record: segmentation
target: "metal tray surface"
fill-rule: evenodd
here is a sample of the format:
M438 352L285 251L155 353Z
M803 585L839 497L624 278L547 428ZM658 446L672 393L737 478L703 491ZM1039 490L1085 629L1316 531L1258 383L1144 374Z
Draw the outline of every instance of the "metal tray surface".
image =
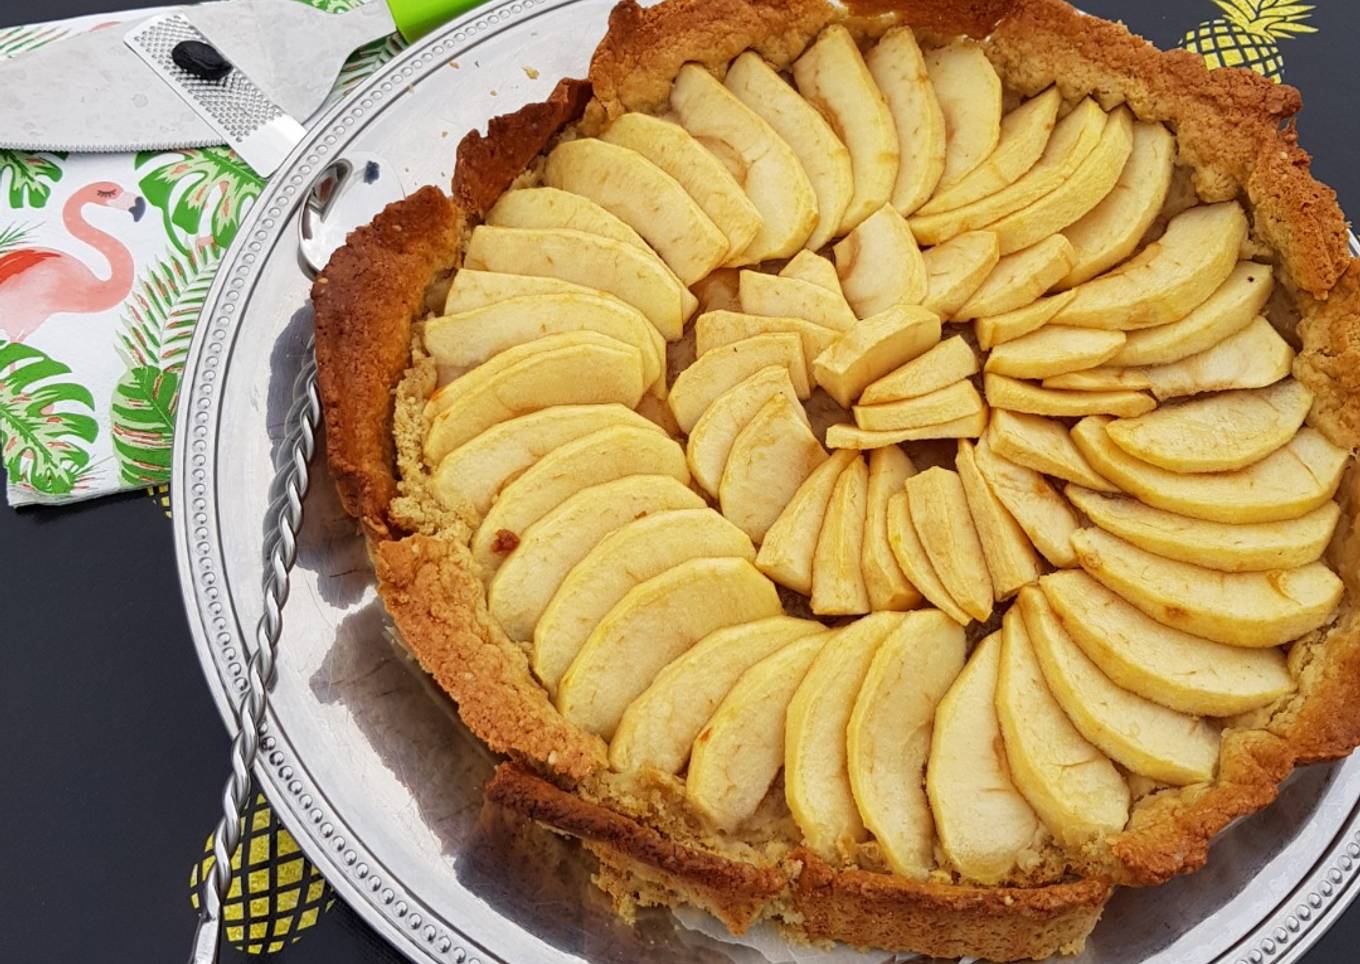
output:
M414 962L751 962L824 959L826 955L764 939L763 953L708 926L687 927L666 911L646 913L634 928L620 924L588 881L588 861L573 844L518 829L483 804L481 788L496 761L458 722L450 707L392 646L363 542L342 510L318 454L279 651L278 674L256 777L289 828L346 902ZM261 560L271 538L273 479L296 445L285 424L309 342L308 279L298 264L296 224L303 196L316 173L345 151L373 151L396 162L405 185L448 184L457 139L492 116L545 97L560 76L584 76L590 51L604 29L611 0L515 0L476 11L412 47L327 115L271 182L253 209L215 282L188 362L174 461L175 525L184 599L204 671L225 720L244 682L245 662L261 610ZM1296 960L1360 890L1360 758L1295 774L1272 807L1221 835L1205 871L1151 890L1119 892L1080 959L1081 964L1256 964ZM891 955L842 951L834 958L878 962Z

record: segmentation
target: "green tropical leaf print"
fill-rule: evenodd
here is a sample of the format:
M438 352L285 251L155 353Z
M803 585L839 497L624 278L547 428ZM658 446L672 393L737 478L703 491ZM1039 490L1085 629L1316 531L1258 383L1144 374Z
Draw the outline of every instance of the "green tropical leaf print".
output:
M11 484L25 486L46 495L64 495L73 491L81 482L91 461L89 451L80 443L91 444L98 435L98 424L92 414L94 401L88 389L76 383L56 380L71 373L70 369L39 350L20 343L0 345L0 457Z
M394 34L389 37L372 42L356 50L343 67L339 75L336 86L329 99L327 105L339 99L393 58L408 45L399 35Z
M162 152L152 151L138 153L135 161L140 191L149 203L161 211L168 236L181 252L188 253L204 238L210 238L221 249L228 247L238 231L242 220L262 191L265 182L232 151L223 146Z
M214 249L201 253L173 254L144 274L126 303L117 347L128 368L116 386L111 399L111 438L124 483L141 486L163 483L169 480L175 413L181 375L192 336L220 260L220 250Z
M363 4L366 0L301 0L311 6L329 13L345 13Z
M24 207L42 208L47 204L52 188L48 182L56 183L64 175L56 160L65 159L65 154L50 154L16 150L0 149L0 187L7 185L9 206L16 209Z
M34 229L32 225L15 224L0 228L0 255L27 242Z
M0 29L0 59L5 59L29 52L66 37L70 34L70 28L60 23L50 23L34 25L23 25Z

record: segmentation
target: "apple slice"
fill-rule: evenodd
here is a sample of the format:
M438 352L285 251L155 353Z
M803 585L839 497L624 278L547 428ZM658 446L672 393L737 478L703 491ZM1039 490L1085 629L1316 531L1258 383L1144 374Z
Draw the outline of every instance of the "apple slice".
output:
M816 41L792 64L791 73L802 97L823 115L839 135L850 154L854 191L836 233L847 233L889 201L897 178L900 157L897 131L883 95L875 83L850 32L839 23L824 28Z
M444 315L454 315L473 310L508 299L537 295L564 294L590 295L622 302L614 296L595 287L566 281L553 277L510 274L462 268L456 271L445 301ZM575 198L578 202L587 203L584 198Z
M833 453L804 480L765 535L756 558L758 568L776 582L806 596L812 593L814 558L819 537L837 479L848 465L859 458L857 451L841 450Z
M721 479L736 437L770 397L781 394L797 405L797 394L785 367L768 365L718 396L694 425L687 440L686 453L689 466L696 482L711 496L717 496Z
M938 343L922 354L865 387L860 397L861 405L874 405L925 396L969 377L978 371L978 360L973 350L961 336L954 336Z
M973 444L966 440L960 440L956 462L956 467L967 501L968 510L974 522L997 602L1008 598L1023 586L1035 581L1042 571L1037 555L1024 531L997 497L977 467Z
M601 140L634 151L679 183L723 234L728 244L728 261L742 253L759 231L762 223L760 214L726 167L678 124L639 112L629 112L617 118L600 136Z
M1073 254L1070 244L1062 235L1053 235L1025 249L1006 254L1004 245L1000 247L1004 255L975 292L955 313L955 318L962 320L1003 314L1022 307L1036 300L1068 270Z
M612 239L635 247L650 254L652 250L640 235L624 221L589 197L553 187L538 187L511 190L502 195L485 217L485 224L497 227L529 229L566 229L580 231Z
M1106 123L1106 115L1092 99L1086 97L1056 125L1038 162L1027 172L1007 187L962 207L927 215L918 213L910 218L910 225L918 242L923 245L934 245L966 231L979 229L1025 207L1060 186L1075 170L1095 146Z
M872 611L903 611L915 608L921 603L923 597L906 577L893 554L888 534L887 508L890 497L902 490L905 482L916 470L906 453L896 446L872 450L869 460L864 539L861 560L861 567Z
M1068 179L1043 197L989 225L988 229L997 233L1003 255L1034 245L1075 222L1095 208L1114 188L1131 151L1133 136L1133 116L1127 107L1119 107L1110 114L1098 142ZM1075 263L1075 250L1069 246L1071 258L1068 266Z
M782 610L775 586L744 558L705 558L686 561L632 588L595 627L559 683L556 703L565 720L609 740L627 707L652 684L659 672L708 634L725 627L780 615Z
M809 428L801 405L777 394L768 399L735 438L719 486L719 498L723 514L746 532L758 545L799 487L817 466L827 459L827 454Z
M847 729L847 763L854 799L864 825L870 830L894 873L923 881L934 867L934 824L923 784L937 705L964 666L965 640L963 629L937 609L908 613L900 625L881 641L857 696Z
M811 361L835 341L839 332L797 317L757 315L725 310L717 310L703 313L696 320L694 328L696 355L701 356L712 350L752 336L768 332L792 332L800 337L807 366L806 377L812 380Z
M804 245L818 220L817 196L807 174L792 148L757 114L751 110L702 67L688 63L680 69L671 89L670 102L684 128L728 168L761 215L761 229L740 255L742 263L758 263L768 259L790 257Z
M887 523L889 543L895 559L906 577L930 603L961 625L967 625L973 618L959 606L936 572L917 533L912 517L908 494L904 490L895 493L889 498L887 508Z
M999 260L999 245L994 234L986 231L974 231L958 235L923 252L922 257L927 276L927 294L922 305L946 319L954 318L962 306L990 274Z
M893 431L876 431L861 429L854 425L838 424L829 427L826 436L827 447L834 449L872 450L909 441L936 439L977 438L986 430L988 413L985 407L976 414L945 422Z
M1044 594L1035 586L1021 589L1017 605L1050 691L1077 730L1096 747L1129 770L1175 787L1212 780L1219 758L1219 733L1200 717L1175 711L1115 685L1069 636Z
M912 519L918 538L940 581L961 609L974 619L984 622L991 616L994 592L978 532L970 511L963 485L957 473L937 466L910 477L905 484Z
M976 318L975 330L980 348L987 350L1042 328L1076 295L1071 292L1064 292L1053 296L1038 299L1024 306L999 315Z
M846 735L855 702L880 643L903 624L907 613L874 613L839 629L816 657L788 706L785 731L785 797L808 847L825 859L842 859L867 833L856 806L848 772Z
M488 588L487 603L490 614L513 641L531 640L537 623L567 573L605 536L640 516L659 511L700 508L706 503L682 482L668 475L629 475L582 489L551 509L524 531L517 545L497 571Z
M1147 246L1137 257L1104 276L1097 277L1075 288L1077 295L1053 320L1059 324L1098 328L1140 329L1177 321L1206 299L1230 276L1247 233L1247 217L1236 200L1193 207L1172 218L1161 238Z
M755 551L747 535L710 508L656 512L631 522L607 535L567 574L537 623L531 655L532 668L550 694L556 693L558 683L593 630L625 595L639 584L696 558L754 558Z
M1143 367L1139 370L1158 400L1215 391L1258 388L1270 385L1290 375L1295 352L1267 319L1258 315L1248 326L1205 351L1164 365Z
M1124 345L1125 335L1120 331L1075 328L1057 325L1046 325L1028 334L994 347L988 356L985 371L1016 378L1037 379L1098 366L1113 356Z
M1211 348L1247 327L1265 306L1273 290L1273 276L1269 267L1248 260L1238 263L1226 280L1208 298L1180 320L1156 327L1127 332L1126 346L1110 361L1113 366L1157 365L1178 361Z
M850 151L824 117L755 52L747 51L736 58L729 66L725 81L727 89L750 110L765 120L793 151L805 172L816 196L817 225L805 242L806 248L814 251L823 247L835 236L853 197L855 185ZM753 263L744 258L734 263Z
M931 82L922 53L910 28L896 27L885 33L866 55L865 60L873 80L883 95L896 129L900 156L899 166L891 197L892 204L903 216L912 214L934 191L944 170L947 148L945 119Z
M1062 423L1038 416L996 409L992 414L986 438L989 446L998 456L1038 472L1105 492L1119 492L1118 487L1101 477L1079 451Z
M1147 616L1080 570L1065 570L1042 577L1040 586L1066 631L1092 660L1119 686L1180 712L1222 717L1246 712L1266 705L1296 689L1284 656L1278 649L1250 649L1228 646L1172 629Z
M1338 488L1348 455L1312 428L1302 428L1289 443L1257 463L1237 471L1188 475L1171 472L1131 457L1111 441L1106 430L1109 419L1086 418L1072 428L1073 441L1099 473L1148 505L1205 520L1237 524L1296 519L1330 500Z
M451 510L467 504L478 521L487 512L502 487L548 453L565 443L608 427L629 426L660 431L658 427L633 411L618 404L555 406L497 424L440 458L432 479L432 489L443 505Z
M552 277L606 291L643 312L667 341L677 340L682 334L684 322L697 309L697 300L656 256L613 239L569 229L520 229L480 225L473 230L464 259L464 267L503 273Z
M889 432L932 425L975 415L985 409L981 397L971 382L965 379L926 395L875 405L856 405L853 410L857 425L864 430Z
M1089 392L1136 392L1150 389L1150 383L1141 368L1116 368L1101 366L1048 377L1042 381L1042 388L1072 393Z
M518 478L504 487L480 524L471 541L472 559L488 582L532 524L584 488L634 474L667 475L687 484L690 478L681 447L674 440L650 428L621 426L607 428L563 444L537 461Z
M1045 416L1066 417L1079 417L1096 414L1105 414L1131 417L1143 414L1155 408L1157 403L1146 394L1134 391L1076 391L1051 389L998 374L987 372L984 376L984 387L987 403L995 408Z
M644 381L651 386L664 374L666 344L641 312L613 298L587 293L529 295L503 300L460 314L431 319L423 328L424 347L438 365L440 381L444 383L462 376L502 351L547 335L580 330L594 331L635 347L642 356Z
M870 612L870 602L861 567L866 516L868 470L863 460L857 458L850 462L838 477L827 506L814 554L810 608L816 615L858 615Z
M996 704L1010 775L1030 805L1062 847L1080 847L1122 830L1128 818L1130 795L1128 785L1107 757L1085 739L1071 723L1045 681L1019 610L1013 606L1003 618Z
M813 284L837 295L843 295L839 277L834 264L829 260L808 249L804 249L787 262L778 273L779 278L789 278Z
M434 419L423 448L427 463L434 464L447 454L499 423L553 406L616 403L632 408L638 404L646 387L640 354L635 349L616 340L590 332L572 332L540 339L508 350L439 391L426 406L427 417Z
M694 741L685 780L685 795L694 808L719 828L731 832L755 814L785 762L785 732L788 706L814 660L836 633L826 632L790 642L743 673Z
M1000 121L999 140L994 150L968 174L948 187L936 192L929 202L918 210L923 214L931 214L964 206L1003 189L1032 168L1041 156L1056 123L1061 96L1056 86L1051 86L1041 93L1029 99L1005 115Z
M901 304L918 304L926 297L928 281L923 259L905 219L890 205L886 204L862 221L833 248L838 275L846 298L859 317L866 318Z
M695 740L729 692L747 670L794 641L825 632L825 628L818 622L778 616L719 629L704 637L659 673L653 683L626 708L609 746L610 764L617 771L636 771L648 766L673 775L683 769Z
M899 305L865 319L845 334L812 362L817 382L843 407L849 407L867 385L920 355L940 341L940 320L934 313L916 306Z
M1001 633L995 632L981 640L936 709L925 785L943 853L964 878L993 886L1012 876L1024 855L1041 850L1043 831L1039 819L1011 780L1004 752L995 701L1001 651Z
M1131 150L1114 186L1106 197L1079 220L1062 229L1077 254L1071 271L1059 284L1059 288L1069 288L1092 278L1126 259L1136 248L1161 211L1171 185L1176 152L1175 138L1161 123L1140 121L1133 124Z
M1182 473L1228 471L1248 467L1287 443L1297 433L1312 406L1313 394L1304 386L1290 377L1264 389L1226 392L1161 408L1133 419L1116 419L1107 426L1108 437L1130 455L1171 471Z
M782 277L744 269L740 274L739 293L741 307L744 312L764 316L803 318L809 322L841 332L847 331L857 324L856 316L840 290L839 285L834 289L792 277Z
M1344 590L1341 580L1319 561L1291 569L1260 572L1227 573L1155 555L1095 527L1073 533L1071 540L1081 568L1152 618L1172 627L1230 645L1257 647L1282 645L1328 622Z
M993 153L1000 139L1002 106L1002 87L1000 79L979 44L970 40L960 40L924 52L924 62L945 121L946 141L946 158L936 195L958 183Z
M798 335L790 332L769 332L740 340L705 353L677 376L672 386L668 402L682 431L689 433L717 397L760 370L771 365L782 367L787 371L799 398L807 398L810 394L801 340Z
M984 441L977 444L974 455L977 466L997 497L1025 532L1031 542L1050 563L1062 569L1076 564L1075 553L1070 544L1070 536L1080 527L1076 515L1065 499L1053 489L1040 473L1000 457Z
M1173 513L1144 504L1128 497L1105 495L1076 486L1069 486L1065 494L1098 527L1156 555L1228 572L1259 571L1293 568L1318 560L1328 546L1341 512L1332 500L1295 519L1270 522L1240 523L1213 522Z

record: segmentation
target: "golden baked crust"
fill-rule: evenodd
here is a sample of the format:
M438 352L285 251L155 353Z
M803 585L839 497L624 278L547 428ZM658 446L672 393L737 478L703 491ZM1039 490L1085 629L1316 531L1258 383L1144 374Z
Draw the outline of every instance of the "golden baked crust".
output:
M1138 802L1128 828L1081 864L1086 877L1033 887L990 888L914 881L866 870L835 868L800 850L777 863L737 860L680 840L569 789L604 766L604 744L565 722L531 674L525 654L493 625L462 546L422 534L401 539L387 508L396 491L390 440L392 392L410 361L410 326L429 281L455 261L465 211L475 219L576 119L586 131L627 110L657 110L681 64L695 59L715 69L749 47L782 67L839 13L821 0L675 0L645 10L626 0L617 7L592 63L589 82L563 81L548 101L492 121L486 135L471 133L459 147L453 202L413 198L354 236L317 285L318 348L332 464L347 510L365 522L384 600L407 646L451 697L474 734L518 762L500 769L486 790L491 801L583 840L601 863L598 880L625 914L640 904L685 902L708 909L738 933L763 915L779 915L796 936L954 956L967 953L1010 960L1076 950L1097 919L1113 884L1150 885L1202 866L1212 837L1233 820L1268 805L1294 765L1343 756L1360 743L1360 630L1354 605L1360 554L1356 472L1352 470L1339 495L1344 515L1328 558L1351 592L1333 626L1294 646L1299 691L1267 718L1253 718L1224 733L1219 778L1212 784L1162 791ZM1067 98L1092 93L1106 108L1125 100L1141 118L1168 121L1177 131L1182 163L1195 168L1197 192L1206 200L1246 197L1258 236L1278 252L1281 277L1299 304L1295 373L1317 396L1310 422L1347 449L1360 445L1359 267L1347 254L1345 224L1333 192L1313 179L1289 118L1301 107L1298 92L1241 70L1208 71L1200 58L1183 51L1160 52L1118 24L1088 18L1059 0L974 0L970 2L863 0L850 13L878 29L894 19L940 34L988 34L987 52L1006 84L1030 94L1056 81ZM438 239L423 250L405 235L424 219Z

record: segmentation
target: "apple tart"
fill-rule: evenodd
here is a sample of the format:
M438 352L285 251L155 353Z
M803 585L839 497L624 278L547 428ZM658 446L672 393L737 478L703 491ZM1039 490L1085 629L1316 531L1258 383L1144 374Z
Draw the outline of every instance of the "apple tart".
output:
M907 0L838 6L818 0L673 0L615 8L586 80L562 80L549 100L492 121L460 143L452 194L426 187L351 236L313 290L331 473L368 539L383 598L404 646L455 702L469 729L507 759L486 790L491 802L582 840L623 917L646 905L697 905L737 932L769 919L795 939L1004 960L1078 951L1114 887L1152 885L1200 867L1218 830L1269 803L1294 765L1344 756L1360 741L1355 449L1360 276L1333 193L1312 179L1290 122L1299 93L1244 71L1213 70L1054 0Z

